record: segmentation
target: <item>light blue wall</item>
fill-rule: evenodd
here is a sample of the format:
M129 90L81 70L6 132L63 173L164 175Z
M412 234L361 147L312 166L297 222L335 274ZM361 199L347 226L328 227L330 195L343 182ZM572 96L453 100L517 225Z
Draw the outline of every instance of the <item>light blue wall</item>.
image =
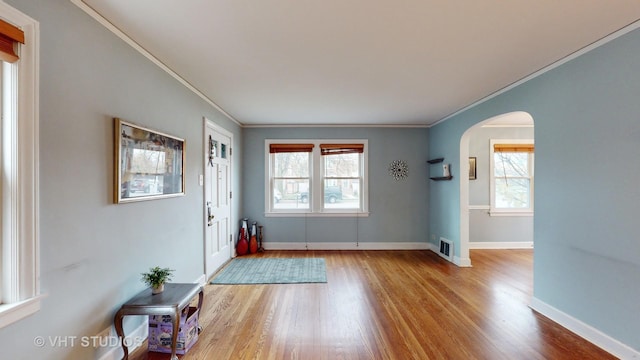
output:
M460 209L459 181L461 176L468 176L466 172L462 175L460 173L459 149L460 145L460 138L454 140L451 134L462 134L466 128L462 129L454 121L447 121L429 129L428 153L430 159L444 158L443 163L450 164L452 180L448 181L429 181L429 224L430 240L436 247L436 242L441 237L454 241L454 253L459 257L460 237L459 221ZM437 171L438 164L431 165L432 171Z
M489 216L487 208L490 204L490 139L534 139L534 131L533 127L478 127L470 130L469 143L469 156L477 157L477 180L469 180L469 206L481 206L483 209L469 209L469 243L478 243L497 242L502 243L533 242L533 216Z
M458 167L460 139L465 130L476 123L494 116L514 111L527 111L535 120L536 176L534 234L535 242L534 297L595 328L635 349L640 351L640 289L637 285L640 274L640 243L637 230L637 216L640 212L640 193L638 189L640 145L640 31L635 30L530 81L458 115L430 129L429 138L431 156L447 156ZM459 243L459 181L455 178L449 183L432 185L430 196L431 229L442 233Z
M197 181L203 165L202 116L207 117L236 134L236 178L240 179L241 159L241 129L84 13L68 0L10 0L10 4L40 22L40 231L41 285L46 297L39 312L19 322L0 329L1 359L94 359L94 348L78 346L72 347L33 346L34 337L93 336L111 325L116 308L146 286L140 280L140 273L155 265L176 268L174 281L193 282L203 273L203 193ZM182 197L117 205L113 204L113 117L117 117L184 138L186 142L186 195ZM240 205L237 200L233 206L238 217Z
M244 215L264 225L265 242L356 242L427 242L428 195L427 188L428 181L426 163L428 128L333 128L321 127L319 128L244 128L243 195L243 203ZM310 139L368 139L369 208L371 216L362 218L312 218L295 217L285 218L265 217L264 193L265 189L265 141L269 139L287 139L291 138ZM405 160L409 167L409 178L398 182L388 175L388 166L394 160Z
M302 241L300 233L314 233L313 241L353 241L353 219L322 219L304 224L302 218L264 218L264 138L369 138L370 218L360 219L357 236L363 241L389 242L424 241L427 233L435 233L459 242L459 144L462 133L473 124L496 115L517 110L530 112L536 123L535 297L640 350L640 287L640 249L635 222L640 209L639 175L640 139L640 32L636 31L430 129L343 128L255 129L240 129L66 0L10 0L6 1L41 23L40 94L40 188L41 278L43 291L48 294L39 313L0 330L1 358L24 359L92 359L93 348L33 347L34 336L91 336L110 325L117 306L145 287L139 280L139 273L156 264L177 268L175 281L193 282L202 272L202 192L197 179L202 167L202 115L235 133L235 179L245 179L235 185L234 210L236 218L246 215L265 224L266 241ZM186 197L119 205L112 204L112 119L116 116L187 139ZM425 159L444 155L453 166L454 180L439 182L428 181ZM396 182L387 175L387 165L396 158L408 161L411 173L407 182Z

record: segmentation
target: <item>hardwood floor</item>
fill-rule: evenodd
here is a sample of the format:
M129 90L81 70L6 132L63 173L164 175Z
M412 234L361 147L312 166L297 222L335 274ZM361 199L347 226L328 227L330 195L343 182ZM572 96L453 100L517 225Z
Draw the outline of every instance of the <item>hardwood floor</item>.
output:
M532 295L532 250L472 250L473 268L459 268L429 251L271 251L254 256L277 257L324 257L326 262L328 283L322 284L256 285L207 285L200 320L203 330L198 341L182 359L509 359L616 359L614 357L530 309L527 305ZM146 353L146 347L131 355L134 360L170 359L168 354Z

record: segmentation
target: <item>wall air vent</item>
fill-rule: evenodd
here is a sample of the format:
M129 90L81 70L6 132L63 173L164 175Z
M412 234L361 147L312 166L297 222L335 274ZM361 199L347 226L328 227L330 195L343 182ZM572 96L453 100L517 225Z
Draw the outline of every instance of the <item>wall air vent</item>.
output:
M453 253L454 255L453 243L452 241L441 237L440 240L439 245L439 249L438 254L442 257L446 259L451 262L453 262Z

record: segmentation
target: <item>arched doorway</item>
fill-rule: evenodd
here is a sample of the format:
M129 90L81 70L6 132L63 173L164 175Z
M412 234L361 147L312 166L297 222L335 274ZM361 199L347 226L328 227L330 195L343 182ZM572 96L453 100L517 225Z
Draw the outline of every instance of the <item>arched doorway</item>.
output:
M459 174L468 174L470 150L469 146L471 137L477 129L485 126L522 127L533 127L533 118L528 112L516 111L496 116L482 121L470 127L462 136L460 142L460 165ZM460 176L460 266L471 266L470 251L470 181L468 176Z

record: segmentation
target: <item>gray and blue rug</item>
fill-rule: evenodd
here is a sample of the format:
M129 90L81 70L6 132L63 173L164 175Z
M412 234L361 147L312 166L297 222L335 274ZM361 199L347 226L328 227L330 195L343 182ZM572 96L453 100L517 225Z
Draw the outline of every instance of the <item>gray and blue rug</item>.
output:
M236 258L211 281L211 284L279 284L302 283L327 283L325 262L324 258Z

